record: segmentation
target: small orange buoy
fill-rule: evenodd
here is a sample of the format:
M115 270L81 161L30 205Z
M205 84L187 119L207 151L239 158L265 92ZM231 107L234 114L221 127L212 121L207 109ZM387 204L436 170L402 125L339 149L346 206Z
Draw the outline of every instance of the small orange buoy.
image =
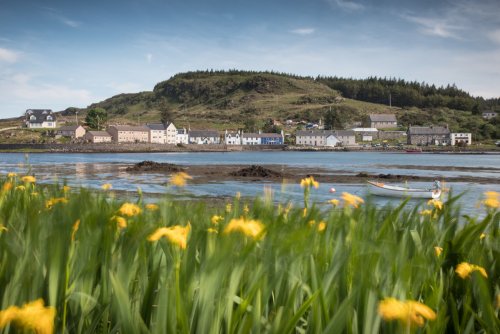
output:
M332 187L333 188L330 188L329 192L332 193L336 192L336 189Z

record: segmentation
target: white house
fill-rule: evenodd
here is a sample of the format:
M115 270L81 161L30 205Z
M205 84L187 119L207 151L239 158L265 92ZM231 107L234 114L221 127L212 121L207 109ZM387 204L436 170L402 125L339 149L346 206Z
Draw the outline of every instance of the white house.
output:
M177 130L175 126L172 122L165 124L161 123L154 123L145 125L150 129L150 143L167 144L176 144Z
M25 113L25 123L28 128L57 128L57 122L55 114L49 109L28 109Z
M482 113L482 117L485 119L491 119L497 117L497 112L491 111L486 111Z
M296 132L296 145L311 146L336 146L340 145L347 146L355 145L355 135L354 131L350 130L304 130Z
M241 138L241 144L244 145L260 145L261 143L260 137L259 133L242 133Z
M452 145L452 146L461 144L462 145L471 145L472 140L471 137L471 133L450 133L450 145Z
M241 145L242 143L241 137L240 135L240 131L232 132L228 132L226 129L224 139L226 145Z
M189 142L189 136L188 131L184 128L179 128L181 129L177 129L176 140L176 144L188 144Z
M376 138L378 133L378 129L374 128L361 128L357 127L359 128L353 128L352 131L354 131L355 134L360 136L362 141L372 141L374 137Z
M212 130L190 130L189 133L189 143L192 144L220 144L220 139L218 131Z

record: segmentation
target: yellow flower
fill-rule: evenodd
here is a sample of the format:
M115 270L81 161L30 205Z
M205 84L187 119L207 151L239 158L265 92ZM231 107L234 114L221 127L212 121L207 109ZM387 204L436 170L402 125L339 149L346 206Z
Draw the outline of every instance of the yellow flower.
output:
M71 240L74 241L77 230L78 231L80 223L80 219L78 219L74 224L72 229L72 233Z
M493 191L488 191L484 193L485 197L488 198L494 198L499 199L500 197L500 193Z
M435 206L433 207L439 210L442 210L443 206L443 202L442 202L439 200L435 199L432 199L427 202L428 207L429 206Z
M305 218L307 215L307 208L304 208L303 211L303 217Z
M7 229L3 224L0 224L0 231L8 231L8 227Z
M23 191L27 188L23 185L18 185L20 186L16 186L15 190L18 190Z
M483 239L486 238L487 234L483 233L482 233L479 238L480 238L481 241Z
M217 233L219 232L214 228L209 228L208 227L207 232L212 233L218 234Z
M249 209L248 205L244 205L243 210L244 213L247 214L249 213Z
M492 198L488 198L483 201L483 202L486 207L493 208L500 208L500 201L497 199Z
M119 210L118 210L120 214L124 215L129 217L137 215L141 213L141 208L135 204L131 203L124 203L120 208Z
M12 189L13 186L11 182L5 182L2 187L2 192L6 192Z
M127 222L125 218L118 216L112 216L110 219L111 222L116 222L118 227L121 229L126 228L127 226Z
M240 232L247 236L257 239L261 237L264 230L264 225L260 221L256 220L248 220L242 217L238 219L231 219L231 220L224 230L224 235L233 232Z
M4 327L11 322L24 331L25 330L36 332L38 334L52 334L54 331L54 320L56 312L55 307L44 307L44 303L42 299L37 300L26 304L20 308L16 306L11 306L0 312L0 328Z
M7 175L8 178L13 178L17 176L17 173L13 172L9 172Z
M226 212L229 213L232 211L232 205L233 204L229 203L227 204L226 205Z
M46 202L45 204L47 209L51 209L55 204L61 203L65 204L68 203L68 199L67 199L63 197L59 198L52 198L47 201Z
M185 228L179 225L169 227L165 227L159 228L147 238L151 242L159 240L161 237L165 237L171 243L177 246L182 249L186 249L187 245L187 238L191 228L190 222Z
M426 215L431 216L433 213L433 211L428 209L424 210L423 210L419 212L421 214L419 215L426 216Z
M151 204L146 204L145 207L146 209L151 211L155 211L159 209L159 206L157 204L149 203Z
M25 183L34 183L36 182L36 178L33 176L27 175L29 176L24 176L20 179Z
M329 203L336 207L337 206L339 205L340 201L337 199L332 199L329 201L327 202Z
M343 192L341 196L341 197L344 201L344 205L346 206L346 205L354 207L354 208L358 208L358 207L360 203L364 203L364 200L361 198L355 195L345 192Z
M214 225L218 225L220 221L221 221L225 218L222 216L215 215L211 217L211 223Z
M317 227L318 232L321 232L325 230L326 228L326 223L324 221L320 221Z
M319 183L316 181L315 181L313 176L309 176L301 180L300 185L302 188L306 187L308 188L312 186L313 187L317 189L319 187Z
M455 272L463 279L469 277L471 273L475 271L479 271L480 274L486 278L488 277L486 272L484 268L477 265L472 264L465 262L463 262L456 266Z
M308 223L308 225L312 227L313 226L316 224L315 220L310 220Z
M66 193L70 191L71 189L71 187L66 185L64 186L63 187L63 192Z
M425 319L430 320L436 320L436 313L426 305L415 301L400 301L393 298L386 298L379 303L378 311L381 317L386 321L397 320L401 321L405 325L417 326L421 327L424 325Z
M191 179L193 178L186 173L184 172L179 172L177 173L176 173L171 176L170 183L175 186L182 187L183 187L186 185L186 181L187 179Z
M101 186L101 187L104 191L108 191L108 190L112 189L112 185L108 183L106 183Z
M434 248L436 256L439 257L441 254L443 250L443 248L441 247L435 246Z

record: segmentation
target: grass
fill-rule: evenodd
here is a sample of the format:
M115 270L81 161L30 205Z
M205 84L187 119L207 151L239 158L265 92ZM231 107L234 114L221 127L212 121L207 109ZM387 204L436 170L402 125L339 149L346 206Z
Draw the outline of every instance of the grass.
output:
M475 333L498 333L500 329L499 313L500 301L500 237L499 233L500 213L497 209L484 207L486 214L480 219L462 215L454 197L450 197L440 210L432 205L414 209L402 202L401 206L378 208L368 201L355 208L347 197L327 210L320 210L318 204L306 202L302 205L283 203L276 206L270 197L243 200L237 196L218 208L199 203L180 203L167 196L148 209L140 195L130 208L140 208L140 213L124 210L124 201L115 197L111 189L97 193L84 189L70 189L61 185L46 186L22 182L18 176L0 180L0 310L40 299L55 308L54 331L58 333L342 333L437 333L452 332ZM389 297L417 301L426 305L436 314L435 320L422 321L422 327L410 327L408 318L398 321L385 321L379 312L379 302ZM148 238L160 227L189 226L186 249L179 246L179 234L149 242ZM487 279L477 269L464 280L454 271L462 261L484 267ZM247 235L227 226L234 227L240 217L255 228ZM6 333L23 326L23 322L4 324L6 312L1 312L0 323ZM438 256L434 247L442 247L442 253Z

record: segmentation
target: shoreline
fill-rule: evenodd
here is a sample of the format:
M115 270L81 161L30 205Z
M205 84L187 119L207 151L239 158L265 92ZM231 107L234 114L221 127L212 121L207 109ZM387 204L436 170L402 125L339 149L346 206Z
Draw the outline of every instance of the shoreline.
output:
M414 153L405 152L405 149L355 146L345 147L311 147L287 145L262 145L256 146L248 145L235 145L213 144L204 145L192 144L183 145L179 146L171 144L147 144L143 143L125 144L107 144L0 144L0 153L104 153L180 153L219 152L249 152L272 151L303 152L357 152L361 153L370 152L400 153L403 154L485 154L500 155L500 147L475 148L467 148L433 147L435 146L422 147L422 152Z

